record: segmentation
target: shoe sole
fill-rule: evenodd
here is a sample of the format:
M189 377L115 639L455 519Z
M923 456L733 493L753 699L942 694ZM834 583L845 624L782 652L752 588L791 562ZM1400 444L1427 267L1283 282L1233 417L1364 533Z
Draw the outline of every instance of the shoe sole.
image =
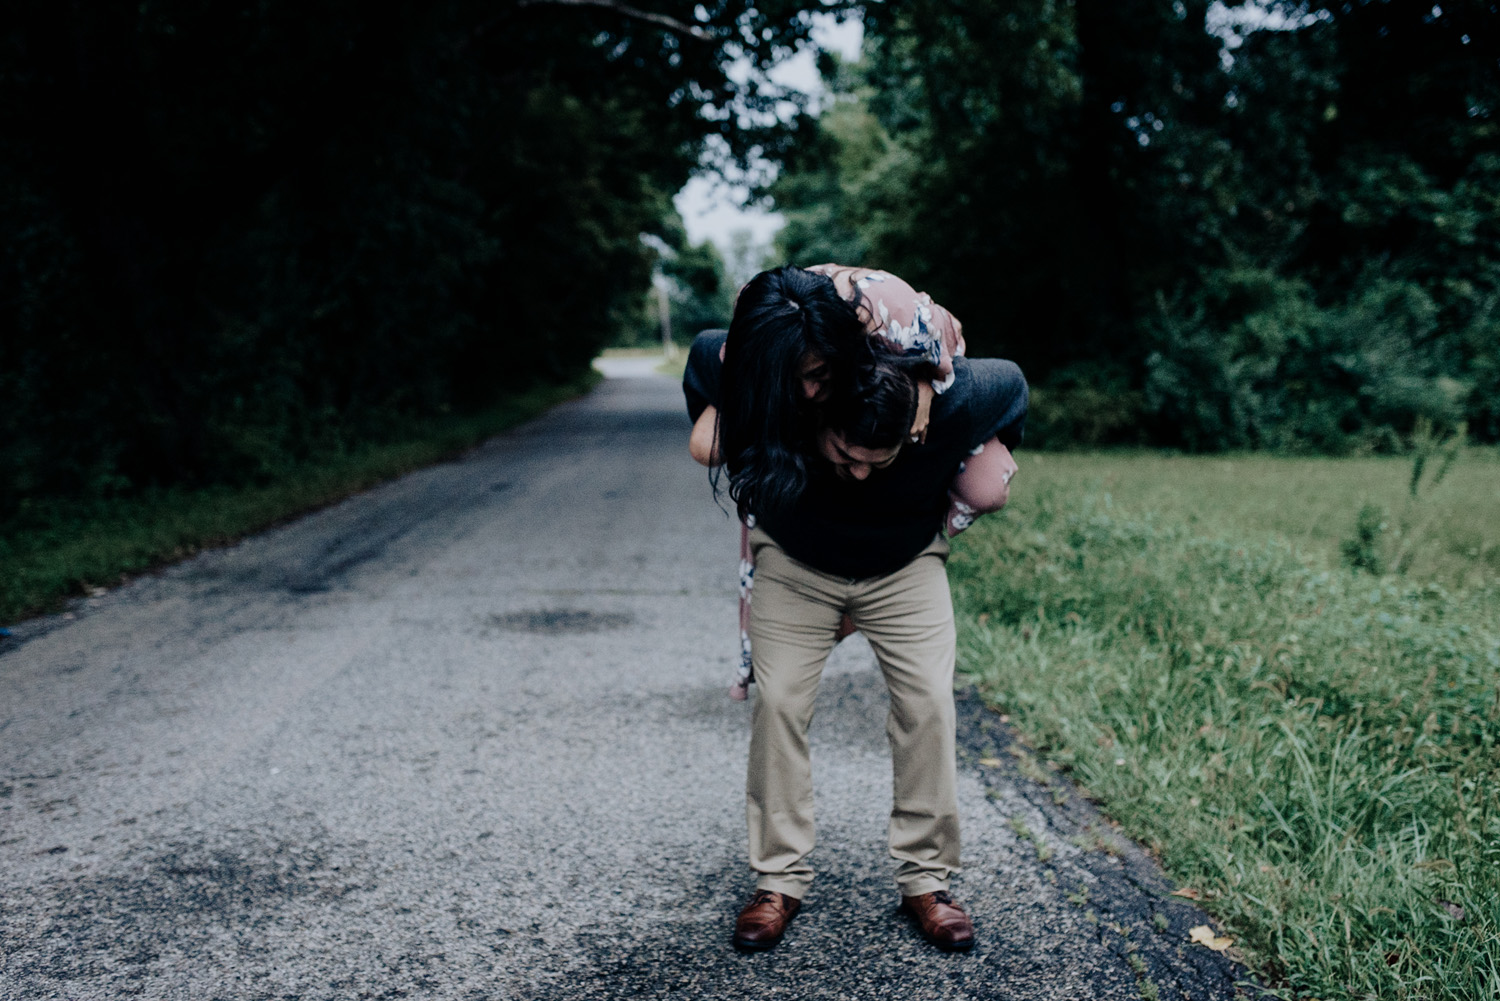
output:
M975 944L973 938L962 942L949 944L935 940L924 935L923 937L929 944L942 951L951 953L966 952L970 951Z
M781 939L769 942L743 940L737 937L732 939L732 943L734 947L742 951L761 952L769 951L779 945Z

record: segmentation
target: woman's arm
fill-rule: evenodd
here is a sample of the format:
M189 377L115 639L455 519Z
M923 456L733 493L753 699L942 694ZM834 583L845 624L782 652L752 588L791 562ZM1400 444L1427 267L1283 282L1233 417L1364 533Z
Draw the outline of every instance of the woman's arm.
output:
M934 376L918 381L919 396L917 413L910 432L913 440L924 441L933 397L951 384L953 373L952 358L965 352L961 322L928 296L890 273L874 269L829 264L813 265L805 270L825 275L832 280L839 295L854 304L865 324L867 334L890 350L909 355L914 353L928 357L932 364Z
M717 409L710 404L703 412L693 426L690 440L689 449L694 460L705 466L714 466L720 463L717 435Z

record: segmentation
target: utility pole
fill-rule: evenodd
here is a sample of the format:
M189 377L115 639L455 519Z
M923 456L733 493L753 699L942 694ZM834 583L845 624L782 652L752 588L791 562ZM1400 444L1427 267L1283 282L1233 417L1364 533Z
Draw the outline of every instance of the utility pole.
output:
M672 337L670 307L670 297L668 287L668 280L665 276L657 274L653 281L657 294L658 309L660 318L664 358L669 361L675 357L675 347Z

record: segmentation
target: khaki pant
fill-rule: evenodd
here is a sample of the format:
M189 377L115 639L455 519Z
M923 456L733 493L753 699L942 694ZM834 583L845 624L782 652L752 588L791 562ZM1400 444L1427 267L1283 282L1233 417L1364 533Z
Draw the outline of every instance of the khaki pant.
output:
M955 627L945 567L949 546L941 536L903 568L885 577L854 581L825 574L790 559L766 533L756 528L750 536L756 564L750 631L757 698L754 704L747 784L747 810L751 867L760 874L756 886L802 898L814 875L805 859L816 843L808 736L820 676L842 615L847 611L876 653L891 697L887 728L893 758L894 794L889 829L890 854L899 863L896 878L903 894L914 895L946 889L950 875L959 869L959 831L956 802L955 719L952 684L955 655Z

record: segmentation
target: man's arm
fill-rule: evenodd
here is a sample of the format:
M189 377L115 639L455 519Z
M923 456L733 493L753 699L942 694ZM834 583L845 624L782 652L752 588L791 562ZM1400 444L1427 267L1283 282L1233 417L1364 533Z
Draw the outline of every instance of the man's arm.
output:
M964 406L968 420L968 447L972 448L995 437L1008 449L1014 449L1021 444L1029 398L1027 383L1019 368L1013 362L997 359L967 359L958 363L966 366L968 375Z
M727 339L727 330L706 330L697 335L690 347L682 385L689 415L696 425L706 408L718 405L722 372L722 351Z
M690 417L695 420L689 444L690 453L696 461L706 466L718 465L719 461L717 439L717 408L722 370L722 353L728 332L721 330L709 330L698 334L689 350L689 358L684 372L683 389Z

